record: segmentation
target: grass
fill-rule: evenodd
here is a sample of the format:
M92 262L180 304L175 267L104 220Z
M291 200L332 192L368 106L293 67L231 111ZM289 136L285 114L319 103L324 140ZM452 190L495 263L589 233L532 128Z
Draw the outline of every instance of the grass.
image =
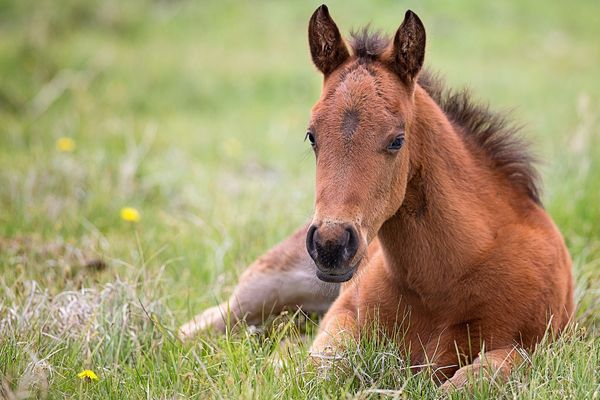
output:
M318 98L320 78L309 61L306 39L307 19L318 4L271 2L224 2L76 0L25 2L0 0L0 320L0 397L97 398L435 398L441 396L425 374L410 374L402 356L386 343L365 343L349 353L352 367L347 373L324 376L306 364L306 348L297 319L281 316L266 330L240 330L226 336L206 335L192 345L181 345L171 333L186 319L228 295L246 265L310 217L313 197L314 162L302 137L311 104ZM515 372L506 386L482 380L473 384L473 393L454 393L453 398L591 399L600 397L600 146L599 3L591 0L572 3L531 0L515 2L377 2L330 2L330 10L344 32L368 22L392 32L409 6L421 16L429 31L427 63L444 74L453 85L467 85L498 109L511 109L543 160L541 167L545 183L544 203L564 235L574 260L578 308L573 326L557 343L546 342ZM128 205L139 210L142 219L136 224L120 220L119 211ZM72 138L76 147L72 152L58 152L55 144L60 137ZM100 376L97 382L82 381L75 375L88 367ZM302 320L310 337L315 323Z

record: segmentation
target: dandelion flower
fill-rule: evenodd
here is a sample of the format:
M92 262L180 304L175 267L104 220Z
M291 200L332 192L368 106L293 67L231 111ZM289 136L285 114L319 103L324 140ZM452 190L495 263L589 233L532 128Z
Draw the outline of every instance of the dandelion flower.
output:
M139 222L140 218L141 218L140 214L138 210L132 207L125 207L121 209L120 214L121 218L125 221L130 222L135 222L133 223Z
M74 151L76 146L74 140L68 137L60 137L56 142L56 147L58 151L63 152L72 152Z
M91 370L83 370L76 376L79 378L83 380L90 381L98 381L99 379L95 372Z

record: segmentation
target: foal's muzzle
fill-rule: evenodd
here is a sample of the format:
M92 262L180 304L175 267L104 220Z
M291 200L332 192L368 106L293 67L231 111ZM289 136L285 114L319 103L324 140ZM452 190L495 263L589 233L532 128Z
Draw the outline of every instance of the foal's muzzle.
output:
M307 249L309 254L314 261L317 267L316 273L318 278L327 282L344 282L352 278L356 268L357 263L353 262L356 254L359 248L359 236L355 227L351 224L327 222L319 225L313 224L309 229L307 233L306 242Z

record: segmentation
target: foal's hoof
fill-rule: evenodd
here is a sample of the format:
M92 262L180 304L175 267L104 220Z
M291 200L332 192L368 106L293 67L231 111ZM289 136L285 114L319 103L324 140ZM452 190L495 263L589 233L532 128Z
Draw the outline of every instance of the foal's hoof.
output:
M462 371L462 368L456 372L454 376L449 379L440 386L440 390L443 392L448 393L458 390L466 386L469 381L469 377L468 372Z
M480 365L475 365L471 364L461 368L455 372L455 374L443 384L441 385L440 390L447 393L469 387L470 384L480 379L490 377L489 371Z

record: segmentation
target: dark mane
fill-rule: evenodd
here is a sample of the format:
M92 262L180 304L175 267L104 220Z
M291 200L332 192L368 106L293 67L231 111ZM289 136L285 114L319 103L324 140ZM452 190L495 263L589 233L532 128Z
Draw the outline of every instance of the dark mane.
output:
M492 162L494 167L499 170L516 186L523 189L531 199L541 205L538 173L534 165L536 160L531 151L529 143L519 135L519 127L507 119L505 115L491 111L488 106L474 102L468 90L464 89L456 90L446 88L442 80L437 76L428 71L423 71L419 77L419 83L438 104L452 122L463 128L465 140L469 140L483 150Z
M357 58L372 59L378 58L386 49L389 43L389 38L379 31L372 31L368 25L359 30L351 32L351 38L350 42L353 53Z
M475 102L467 89L458 90L448 89L440 77L426 70L419 75L418 83L434 100L444 112L450 121L461 127L464 134L463 138L483 150L495 169L501 171L514 186L524 191L532 200L541 205L539 179L539 175L534 165L537 159L531 153L529 143L519 135L519 127L512 123L505 115L491 111L489 106ZM354 54L358 59L367 61L377 59L382 55L390 40L378 31L372 33L367 26L361 30L352 32L350 44Z

